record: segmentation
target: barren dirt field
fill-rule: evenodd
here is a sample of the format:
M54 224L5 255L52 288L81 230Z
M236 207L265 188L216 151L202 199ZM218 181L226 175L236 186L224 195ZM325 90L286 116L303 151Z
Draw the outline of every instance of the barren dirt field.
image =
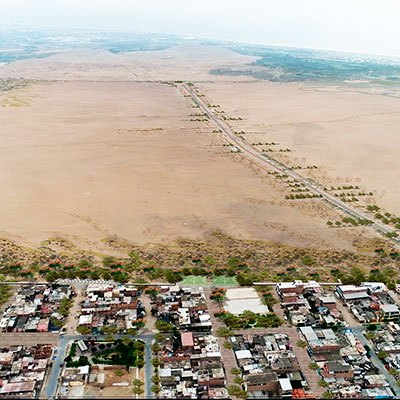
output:
M194 112L189 99L183 97L176 88L158 83L112 83L69 82L65 83L37 83L29 87L4 95L28 98L30 103L2 108L0 113L1 137L4 155L0 159L2 203L0 214L2 232L17 234L37 243L55 235L76 239L85 238L96 241L115 235L140 243L169 241L179 237L199 238L206 232L221 230L236 237L274 240L303 245L327 245L331 242L346 247L346 240L325 226L326 221L290 204L282 204L282 190L271 177L258 174L236 155L228 153L207 123L190 121L190 114Z
M373 90L363 90L356 87L326 87L302 84L280 84L261 82L233 83L220 83L199 84L200 91L208 96L213 102L221 105L228 115L241 116L245 120L232 122L236 130L250 132L246 137L250 142L279 142L279 148L289 148L292 152L272 155L290 166L300 166L317 165L318 169L300 172L328 186L358 185L362 190L375 193L372 197L360 199L366 203L376 203L386 211L400 216L400 189L395 183L398 179L400 168L398 131L400 126L400 90L395 91L396 97L386 96L384 89L375 94Z
M22 77L32 79L67 80L119 81L124 80L135 81L140 80L206 80L210 79L219 81L236 79L249 81L253 79L240 77L235 78L222 76L218 77L209 75L209 69L225 67L234 68L258 59L256 57L241 55L220 47L196 45L181 45L160 51L149 51L114 54L104 50L72 49L63 51L59 54L50 57L39 59L32 59L17 61L1 67L0 74L4 77L17 78Z
M317 165L319 169L303 172L327 185L357 184L364 190L373 191L375 196L361 199L365 203L376 203L391 212L400 214L400 189L395 185L400 165L396 135L400 120L398 98L296 84L271 84L240 77L233 79L208 75L208 69L215 66L251 63L253 58L218 49L180 47L163 51L122 55L75 50L44 59L15 62L0 68L0 76L15 76L39 79L22 88L0 94L0 137L3 151L0 160L0 189L2 194L0 212L0 235L36 247L44 240L56 237L69 239L80 248L96 248L103 238L118 237L137 243L170 243L181 237L199 239L214 231L220 231L239 239L266 240L290 245L320 248L354 249L353 242L362 232L368 237L374 236L369 228L329 228L325 222L338 220L344 217L317 200L287 201L284 197L290 193L288 186L250 165L238 154L231 153L209 122L196 120L194 104L177 87L159 82L166 79L203 80L195 84L211 103L220 105L228 116L243 117L243 121L232 121L233 127L262 142L275 141L292 152L272 154L289 165Z

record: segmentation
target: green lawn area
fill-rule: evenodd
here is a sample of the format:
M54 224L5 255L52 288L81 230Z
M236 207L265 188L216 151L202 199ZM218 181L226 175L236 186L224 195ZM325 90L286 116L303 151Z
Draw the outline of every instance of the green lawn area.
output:
M189 275L184 277L183 281L179 282L179 285L189 285L187 286L194 285L206 285L207 283L207 277L201 276L197 276Z
M238 283L235 277L223 276L214 276L212 280L212 285L215 286L231 286L238 285Z

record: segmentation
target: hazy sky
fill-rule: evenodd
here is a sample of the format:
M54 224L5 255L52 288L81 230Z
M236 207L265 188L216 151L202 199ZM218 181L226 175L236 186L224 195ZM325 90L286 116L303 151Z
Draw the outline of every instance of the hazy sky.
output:
M400 0L199 0L0 0L0 28L13 23L33 27L49 26L54 27L94 28L173 33L199 37L260 43L283 44L400 56Z

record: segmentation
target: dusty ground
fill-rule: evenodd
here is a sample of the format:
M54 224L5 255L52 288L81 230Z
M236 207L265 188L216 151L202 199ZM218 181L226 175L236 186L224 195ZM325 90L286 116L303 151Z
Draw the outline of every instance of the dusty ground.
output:
M44 240L55 236L68 237L85 247L84 239L100 242L103 238L116 235L138 243L170 241L178 237L201 238L206 231L222 230L238 238L275 240L295 245L350 247L340 232L325 227L326 219L315 216L315 209L322 206L316 202L308 202L309 210L297 208L282 201L284 189L270 177L256 173L241 158L231 154L224 148L207 123L190 121L193 110L190 102L174 87L157 83L63 82L59 83L40 83L3 95L29 98L29 105L3 108L0 117L1 130L0 135L4 152L0 160L0 187L3 194L0 215L2 232L19 235L37 245ZM328 208L321 213L332 213Z
M251 132L245 137L254 142L279 142L279 148L289 148L293 152L273 155L291 166L299 166L317 165L319 170L301 171L304 175L314 178L324 184L338 186L349 184L358 185L364 190L374 193L373 199L363 198L362 202L376 203L387 211L400 216L400 188L395 185L400 169L398 130L400 123L400 88L387 88L369 89L353 87L323 87L319 85L291 84L277 84L264 82L232 83L227 84L221 83L198 84L200 90L216 103L221 105L228 115L241 116L245 120L232 122L236 129Z
M142 394L137 396L133 394L134 385L132 385L133 380L137 378L144 382L144 373L143 368L138 370L138 374L136 373L137 369L133 367L130 372L120 369L126 373L121 376L116 376L113 370L109 370L99 371L105 373L105 377L104 384L101 385L97 383L93 384L87 384L85 390L85 397L98 397L98 396L111 398L116 396L116 398L121 397L142 398L145 396ZM129 386L111 386L115 383L119 383L122 382L129 382ZM144 387L142 385L142 390Z
M369 228L329 229L325 221L340 219L341 215L317 201L285 201L289 189L270 175L257 171L237 154L231 154L207 122L191 121L196 110L177 88L154 81L170 79L203 80L198 86L214 104L218 104L231 116L241 116L245 120L231 122L236 128L254 132L256 140L279 141L281 147L292 148L293 152L276 155L292 162L307 165L316 164L321 168L309 173L327 183L357 182L364 188L375 192L375 200L389 211L400 213L399 190L394 184L399 165L395 132L400 121L398 99L371 93L369 95L293 84L283 85L256 82L246 78L230 79L208 75L210 67L248 63L254 59L216 48L182 46L164 51L114 55L110 53L76 50L43 59L16 62L0 67L0 76L58 80L51 82L35 81L27 87L0 94L0 137L3 151L0 160L0 188L2 195L0 211L0 235L28 248L39 247L50 256L84 249L101 258L115 250L104 243L104 238L116 237L140 244L152 243L171 244L178 238L201 239L210 232L221 231L239 239L265 240L289 245L329 249L355 249L353 244L362 232L367 238L373 235Z
M210 80L209 69L216 68L241 66L246 63L254 61L256 57L241 55L220 47L193 45L182 45L165 50L114 54L106 51L81 49L68 50L47 58L18 61L2 67L0 73L3 77L60 80L126 81L145 80ZM232 77L217 77L213 76L211 80L232 80ZM238 77L237 80L253 80L248 77Z
M73 298L74 302L69 312L68 318L66 324L66 333L72 335L73 335L77 333L77 329L79 325L79 319L81 308L81 304L85 299L85 294L83 290L74 286L73 285L73 289L77 295Z

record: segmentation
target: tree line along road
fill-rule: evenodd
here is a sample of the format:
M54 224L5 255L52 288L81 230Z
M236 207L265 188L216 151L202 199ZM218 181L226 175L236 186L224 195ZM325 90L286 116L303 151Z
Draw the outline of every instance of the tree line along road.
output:
M328 192L322 189L322 185L317 182L305 178L288 167L269 156L261 153L253 146L242 137L237 136L234 131L227 122L223 120L220 116L215 114L210 108L195 91L192 87L185 83L179 85L186 93L190 95L194 103L207 115L211 122L222 132L225 139L236 147L242 151L243 157L263 170L262 165L266 165L275 169L287 175L299 183L303 184L312 193L321 196L319 199L360 220L367 220L371 221L371 226L378 232L382 234L395 233L396 230L371 217L364 212L356 209L340 200ZM400 239L392 237L392 241L399 247Z

